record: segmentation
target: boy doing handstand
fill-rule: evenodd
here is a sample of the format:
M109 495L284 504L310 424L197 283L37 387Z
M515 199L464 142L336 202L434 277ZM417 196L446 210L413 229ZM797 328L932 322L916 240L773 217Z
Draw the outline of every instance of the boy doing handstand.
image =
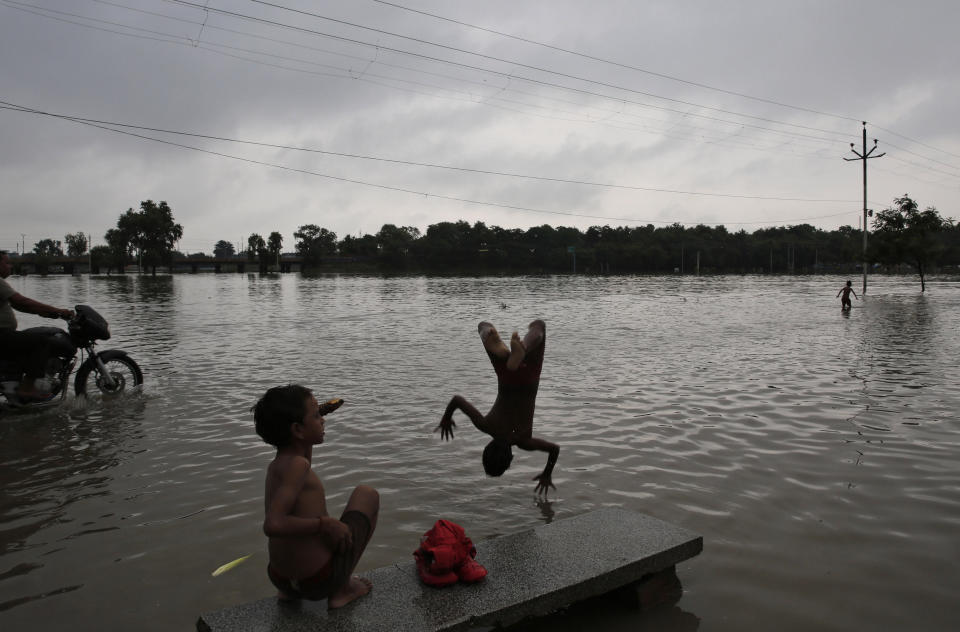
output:
M310 389L297 385L270 388L254 407L256 432L268 443L278 448L276 456L267 469L265 492L265 518L262 529L268 538L269 562L267 573L282 600L305 599L315 600L328 599L328 609L338 608L368 593L373 586L369 580L351 575L376 526L379 507L379 495L372 487L361 485L354 489L339 520L328 515L323 484L311 468L313 446L324 442L325 415L339 407L343 400L332 400L320 406Z
M494 326L486 321L479 323L478 331L498 379L498 394L492 409L484 416L462 396L456 395L450 401L436 430L441 430L441 438L448 440L453 438L453 413L458 409L468 416L475 426L492 437L483 454L483 463L486 474L499 477L511 465L513 444L526 451L548 451L548 459L543 472L532 479L539 481L534 492L546 494L550 488L556 489L552 482L552 473L559 454L559 447L551 442L532 436L533 416L545 349L545 323L540 319L530 323L527 334L521 341L517 332L513 332L510 349L505 345Z

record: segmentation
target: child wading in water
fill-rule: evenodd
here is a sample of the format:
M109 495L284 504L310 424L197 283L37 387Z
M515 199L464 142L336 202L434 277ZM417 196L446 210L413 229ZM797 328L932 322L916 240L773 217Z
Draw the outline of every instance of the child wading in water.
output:
M510 467L513 445L527 451L543 451L548 453L547 463L542 473L533 478L538 481L535 490L537 494L546 494L550 488L555 488L552 482L552 473L559 454L559 447L551 442L532 436L533 418L545 348L545 323L539 319L529 324L528 332L522 340L516 332L512 336L509 349L503 341L494 326L488 322L479 322L478 331L498 379L498 395L492 408L485 417L473 405L460 395L455 395L450 401L436 430L440 430L442 439L453 439L453 413L458 409L467 415L477 428L493 438L483 451L483 466L489 476L500 476Z
M305 599L315 600L328 599L328 608L338 608L370 592L372 585L369 580L351 575L367 545L376 526L379 507L379 495L373 488L363 485L355 487L339 520L328 515L323 484L311 468L312 448L324 441L325 415L342 405L342 400L332 400L320 406L310 389L297 385L270 388L254 407L256 432L268 443L278 448L276 456L267 469L265 492L265 518L262 529L268 538L269 560L267 571L282 600Z
M838 297L843 294L841 301L842 310L851 309L853 305L848 295L852 294L855 298L859 299L852 287L852 282L848 280L845 286L840 289L837 295Z

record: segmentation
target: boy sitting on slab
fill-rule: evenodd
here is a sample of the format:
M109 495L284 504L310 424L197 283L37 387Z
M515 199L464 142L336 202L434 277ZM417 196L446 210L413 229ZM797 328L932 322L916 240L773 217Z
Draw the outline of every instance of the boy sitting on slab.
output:
M343 400L331 400L321 405L308 388L297 385L270 388L254 407L255 430L262 439L277 448L276 456L268 467L266 476L264 533L268 538L269 562L267 570L270 580L278 588L280 600L308 599L313 600L328 599L328 609L338 608L370 592L372 585L369 580L351 575L376 528L379 505L378 491L364 484L355 488L339 520L328 515L323 484L311 468L313 446L324 442L325 415L339 407Z

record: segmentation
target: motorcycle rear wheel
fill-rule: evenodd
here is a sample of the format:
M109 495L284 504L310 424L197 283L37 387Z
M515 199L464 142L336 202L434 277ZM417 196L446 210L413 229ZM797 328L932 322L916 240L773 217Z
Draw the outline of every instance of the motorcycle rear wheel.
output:
M77 396L99 393L105 396L117 395L143 384L143 374L136 362L124 353L108 351L98 354L113 382L113 386L109 385L100 373L92 359L84 363L78 371L75 380L75 392Z

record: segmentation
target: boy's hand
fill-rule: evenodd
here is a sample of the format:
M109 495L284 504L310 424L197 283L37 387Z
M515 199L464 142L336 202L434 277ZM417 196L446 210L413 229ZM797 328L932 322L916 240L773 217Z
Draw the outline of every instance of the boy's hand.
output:
M456 425L452 418L453 417L443 417L438 426L433 430L435 431L440 430L442 439L447 440L454 438L453 429Z
M532 478L538 482L534 492L538 495L542 495L546 496L549 488L557 489L552 482L552 478L550 473L544 472Z
M348 526L339 520L332 519L328 520L321 520L321 525L319 533L333 551L339 553L345 553L350 550L352 543L352 534Z

